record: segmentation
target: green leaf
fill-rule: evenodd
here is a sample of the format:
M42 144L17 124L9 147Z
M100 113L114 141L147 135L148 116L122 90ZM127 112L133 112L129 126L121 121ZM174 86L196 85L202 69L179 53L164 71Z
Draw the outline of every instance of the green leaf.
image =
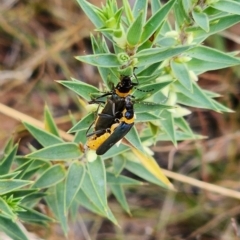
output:
M21 180L9 179L4 180L0 179L0 195L2 195L12 191L28 185L32 183L32 181Z
M166 187L166 185L164 184L151 173L145 168L140 164L135 162L129 161L127 161L125 168L129 171L142 178L143 179L148 180L146 181L151 182L157 185L164 187Z
M164 120L160 120L162 128L169 136L174 145L177 146L177 144L175 132L175 127L174 120L171 113L169 111L165 111L160 115L162 116Z
M65 183L63 182L61 182L56 185L48 189L47 193L49 194L45 197L45 198L48 205L60 223L66 237L68 229L67 220L67 214L65 211L66 207L65 202L66 198L65 193Z
M204 31L209 32L209 20L207 14L202 12L198 12L194 10L193 9L192 14L193 18L197 25L199 25Z
M135 124L137 122L146 122L150 121L159 120L160 118L160 117L150 113L147 112L143 113L145 112L136 114Z
M86 130L82 130L80 131L79 131L75 134L74 141L76 143L86 143L87 140L86 135Z
M12 152L13 144L14 146L14 142L13 138L9 138L9 139L5 145L4 148L4 154L8 154L11 150ZM1 161L1 156L0 158L0 163Z
M101 156L101 158L105 160L106 159L108 159L116 156L130 149L129 148L129 147L126 146L122 144L118 145L120 146L114 145L116 146L111 147L111 149L107 151L104 155Z
M1 162L0 167L0 175L2 175L6 174L10 171L12 164L17 152L18 146L18 144L16 144L12 149L10 152L9 150L7 154Z
M171 60L171 68L175 76L179 81L182 85L190 91L192 92L192 81L190 76L189 71L185 63L179 63L173 60L172 62Z
M103 202L105 202L105 199L101 199L101 196L99 196L98 189L95 188L98 186L95 186L89 174L90 173L86 173L83 181L82 186L81 188L86 195L96 207L103 215L106 215L106 211L107 205ZM98 161L98 158L97 160L94 161Z
M138 113L143 113L149 111L147 112L152 111L159 111L159 112L165 109L167 109L171 108L170 106L157 103L150 102L146 102L142 101L144 102L136 102L134 105L134 112L140 114Z
M156 13L161 7L161 2L158 0L151 0L151 6L152 14Z
M21 207L27 211L18 212L18 216L22 221L27 222L32 224L34 223L43 224L47 225L45 224L49 222L54 222L54 219L51 218L39 212L32 209L28 208L24 206L25 207Z
M128 0L123 0L124 14L125 12L126 18L128 25L130 25L131 21L132 23L134 19L130 4Z
M83 82L72 78L72 81L56 81L58 82L76 93L83 98L88 101L92 100L91 99L91 94L95 93L99 93L99 89Z
M193 139L194 137L194 135L188 123L183 117L178 117L180 118L174 118L174 123L181 129L187 133L187 134L192 135Z
M142 33L143 27L143 11L140 11L139 15L138 16L128 29L127 34L127 41L130 46L134 46L138 44Z
M124 210L130 215L131 215L129 207L124 193L123 189L121 185L114 185L110 184L110 187L113 194L116 198Z
M97 7L90 3L85 0L77 0L78 3L82 9L88 17L97 28L100 28L105 25L105 23L98 13L99 9Z
M136 0L133 8L133 12L132 10L134 18L138 18L136 17L138 16L140 11L143 11L143 19L146 19L147 12L147 8L148 2L147 0Z
M138 67L140 67L156 63L178 55L184 52L190 48L190 46L175 46L177 47L165 48L159 48L145 49L138 52L135 56L137 59L138 57Z
M57 126L56 125L47 105L45 105L44 112L44 119L45 129L49 132L58 137L60 137Z
M237 58L230 55L209 47L203 46L197 46L187 51L186 54L191 57L203 60L205 61L214 62L234 65L235 64L240 64L240 58Z
M135 99L140 100L141 100L145 99L153 95L171 83L173 82L171 81L164 81L166 82L161 82L150 84L145 85L141 85L140 87L135 90L134 91L132 95L133 95Z
M144 30L141 37L141 42L143 43L148 40L161 25L164 20L167 16L169 12L174 5L176 1L175 0L171 0L169 1L153 15L151 17L147 22L144 27Z
M36 202L37 201L38 201L43 198L46 197L47 193L43 192L35 192L33 193L28 195L24 197L22 201L21 202L22 205L26 205L30 206L28 205Z
M193 58L192 60L187 63L189 70L191 70L195 72L198 75L205 72L213 70L217 70L230 67L233 66L238 65L238 63L230 64L213 62L204 60L195 59Z
M77 131L86 130L88 129L90 125L94 122L95 118L96 117L94 112L92 112L90 113L79 121L78 123L71 128L68 132L68 133L72 133Z
M138 134L137 130L136 129L134 125L129 132L125 137L134 147L142 151L144 151L144 150L139 137Z
M115 176L121 175L120 174L124 168L126 163L126 159L121 155L116 155L112 160L114 172Z
M33 185L32 187L35 188L47 188L51 186L55 185L61 181L65 178L65 170L63 166L59 164L56 164L49 168L44 172L42 174L36 181Z
M217 109L210 98L208 98L202 90L197 84L198 83L193 82L192 87L193 85L193 92L189 92L186 88L182 87L183 86L175 82L175 86L178 92L177 95L178 95L178 99L177 97L179 103L186 104L186 106L192 106L192 103L198 103L198 106L195 107L211 109L217 111ZM180 98L181 95L185 95L185 99L191 99L191 101L183 103L181 98L181 101Z
M0 179L9 179L14 178L21 172L19 171L15 171L7 174L1 175L0 174Z
M142 185L142 182L136 180L122 175L118 176L116 176L112 173L111 172L107 172L107 183L113 185L111 184L124 185Z
M0 216L0 230L7 234L12 240L29 240L28 238L23 231L19 225L11 220L6 218L2 216Z
M194 32L194 42L195 44L199 44L203 42L206 38L212 35L220 32L240 22L240 16L238 15L230 15L222 17L212 24L212 26L210 23L210 27L209 32L206 32L200 28L196 29L192 29L190 28L185 30L188 32Z
M116 54L108 53L104 53L102 54L97 54L81 56L77 56L76 59L82 62L84 62L95 66L108 68L113 67L119 67L123 64L120 63Z
M105 208L107 207L107 203L106 186L106 173L105 166L102 159L98 157L95 161L87 163L87 166L89 173L90 178L94 188L98 196L104 207Z
M58 161L59 160L63 160L74 159L78 158L83 154L80 152L79 145L75 143L62 143L60 144L56 144L49 147L45 147L45 148L32 153L28 155L28 157L41 159L54 160Z
M42 129L36 127L26 122L23 122L23 123L26 128L40 144L45 147L60 143L63 143L63 140L56 136L51 133L48 132Z
M211 7L212 7L221 11L227 12L230 13L240 15L240 3L236 1L226 0L220 0L222 1L218 1L212 4L211 3Z
M97 214L97 215L104 216L105 216L103 212L97 208L95 204L93 202L91 198L86 195L82 189L80 189L77 194L76 197L76 199L79 203L81 205L90 211L91 211Z
M77 193L81 187L85 174L85 169L83 165L83 164L78 161L74 161L76 162L72 162L68 170L68 173L66 179L66 188L65 186L66 194L65 192L66 200L66 208L68 209L71 205L77 194Z
M17 215L12 211L12 209L4 199L0 197L0 204L1 214L5 217L11 219L14 223L17 219Z

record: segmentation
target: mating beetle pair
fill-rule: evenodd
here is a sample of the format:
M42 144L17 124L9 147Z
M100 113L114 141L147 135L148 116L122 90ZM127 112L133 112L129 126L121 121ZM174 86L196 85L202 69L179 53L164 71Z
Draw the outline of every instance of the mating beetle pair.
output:
M129 76L124 76L114 89L114 90L103 95L98 98L110 95L101 113L99 113L94 123L94 132L86 135L90 137L85 145L90 149L95 150L97 155L101 155L108 151L111 147L124 137L130 130L134 124L134 114L133 103L131 99L134 98L130 94L134 86L138 85L138 83L133 83ZM102 103L96 99L89 103Z

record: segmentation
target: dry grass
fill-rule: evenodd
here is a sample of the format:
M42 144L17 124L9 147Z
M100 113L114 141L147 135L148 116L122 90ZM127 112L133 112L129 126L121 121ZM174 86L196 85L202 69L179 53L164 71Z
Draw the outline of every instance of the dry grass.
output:
M178 190L177 193L166 192L158 187L152 185L125 189L132 212L132 217L125 215L114 199L110 197L110 205L119 222L121 228L117 228L107 221L80 208L77 223L70 223L69 239L139 239L144 240L151 239L178 240L182 239L221 240L239 239L238 231L240 218L239 197L240 184L239 179L240 170L239 157L240 153L239 110L239 79L240 73L238 68L234 68L203 74L199 82L203 87L223 95L219 100L236 112L232 114L220 114L209 111L193 109L193 114L189 117L189 122L195 131L204 135L209 135L208 139L197 142L180 142L178 149L173 148L171 144L159 145L155 147L156 157L161 166L169 167L169 171L165 171L166 175L173 179L173 183ZM53 80L66 79L73 77L97 85L100 78L93 67L81 64L73 57L87 52L91 52L88 35L93 31L93 26L74 1L53 0L45 1L36 0L32 1L5 0L0 3L0 118L1 122L0 131L0 147L14 132L16 141L21 137L20 150L23 154L27 153L26 142L31 141L28 133L24 131L19 120L27 120L41 127L44 106L46 102L50 107L59 126L62 130L61 135L67 140L71 140L65 132L70 128L70 121L68 115L69 108L75 115L78 120L83 114L78 106L76 96L58 84ZM239 49L239 26L212 39L208 43L231 51ZM40 236L45 239L64 239L58 225L52 225L48 230L38 227L27 226L29 230L36 236ZM7 238L0 236L3 240Z

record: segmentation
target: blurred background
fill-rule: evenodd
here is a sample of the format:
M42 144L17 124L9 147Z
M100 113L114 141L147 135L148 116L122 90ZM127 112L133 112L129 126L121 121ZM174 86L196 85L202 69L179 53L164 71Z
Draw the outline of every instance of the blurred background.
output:
M64 80L73 77L97 86L101 80L96 69L89 65L77 61L74 56L91 53L91 46L89 38L90 33L95 34L93 26L79 7L76 1L52 0L0 0L0 103L39 120L43 119L44 104L48 105L60 129L67 131L71 126L69 110L78 121L83 116L80 110L77 97L74 93L59 85L55 80ZM70 228L69 239L107 239L152 240L157 239L176 240L185 239L218 240L239 239L240 209L239 200L219 195L193 187L189 184L173 181L174 186L178 189L177 193L168 192L152 184L139 187L130 187L125 189L132 216L128 216L121 208L113 197L109 196L109 204L119 222L120 228L106 220L83 209L79 209L79 216L76 223L70 222ZM240 163L239 159L240 151L240 102L240 68L236 67L205 73L200 76L199 84L204 88L220 94L219 102L234 110L234 113L223 114L201 109L191 109L192 113L187 119L194 132L207 136L207 139L199 141L186 141L179 143L178 149L174 148L171 143L162 143L154 147L155 157L160 166L185 175L231 189L240 190ZM20 122L10 115L2 114L0 105L0 147L2 148L8 139L13 135L16 141L20 141L19 154L28 154L28 142L37 145L29 134L24 129ZM205 44L223 51L235 51L240 49L240 24L220 34L209 38ZM27 226L28 230L32 232L31 239L65 239L58 224L52 224L49 228L34 226ZM0 239L8 239L4 234L0 233ZM100 1L92 0L93 4L100 5Z

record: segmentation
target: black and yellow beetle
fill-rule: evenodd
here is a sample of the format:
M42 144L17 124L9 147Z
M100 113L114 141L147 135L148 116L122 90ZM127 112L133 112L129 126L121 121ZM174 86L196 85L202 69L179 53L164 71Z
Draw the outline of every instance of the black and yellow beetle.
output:
M108 128L98 136L95 134L90 138L88 140L86 144L87 148L94 150L96 150L96 154L98 155L102 155L107 152L110 148L123 138L130 130L134 124L134 113L133 104L131 100L131 96L127 96L124 100L125 100L125 107L122 113L122 117L120 119L116 119L116 122L114 123Z

